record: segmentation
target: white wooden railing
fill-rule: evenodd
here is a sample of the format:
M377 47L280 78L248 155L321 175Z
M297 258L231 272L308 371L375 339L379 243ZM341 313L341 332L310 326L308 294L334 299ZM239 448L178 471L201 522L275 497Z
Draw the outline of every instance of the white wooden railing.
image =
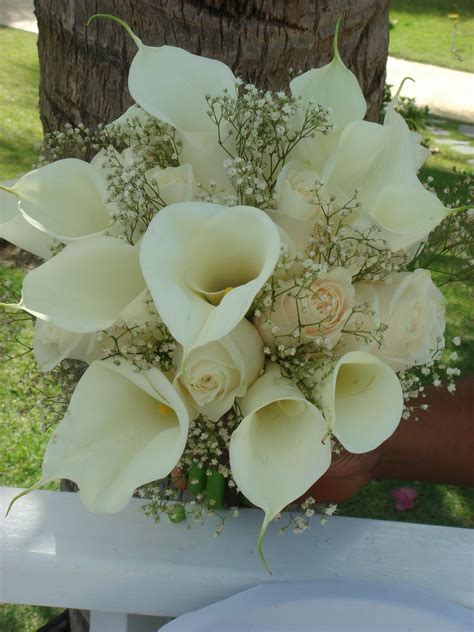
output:
M114 516L99 517L86 512L75 493L36 491L18 501L7 518L3 518L8 501L20 490L1 487L0 515L0 598L2 602L91 609L91 632L132 632L156 630L162 620L154 617L174 617L265 582L341 579L377 581L417 588L474 608L474 530L338 517L332 517L324 527L315 517L310 531L298 536L289 533L282 538L277 535L277 526L271 525L264 542L265 553L273 572L271 577L262 569L256 550L256 539L262 514L252 509L243 509L238 519L229 518L221 537L212 537L215 521L203 526L194 523L189 531L185 522L175 526L165 519L157 525L138 510L143 501L134 499L124 511Z

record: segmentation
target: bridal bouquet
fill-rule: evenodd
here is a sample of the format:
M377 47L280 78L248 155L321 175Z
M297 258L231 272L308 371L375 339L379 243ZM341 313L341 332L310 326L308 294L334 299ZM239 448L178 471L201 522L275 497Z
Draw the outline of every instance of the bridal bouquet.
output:
M355 454L373 450L388 438L412 409L406 400L423 392L422 375L434 374L444 343L444 298L421 263L435 228L450 221L449 234L463 235L469 214L443 205L416 175L429 153L396 110L398 93L388 107L383 125L364 121L366 103L355 76L345 67L336 48L330 64L293 78L288 91L273 93L243 83L222 63L169 46L148 47L119 19L139 49L130 67L129 90L136 103L113 123L93 131L69 128L46 139L39 167L4 189L3 236L48 260L25 276L21 300L6 307L32 314L35 320L34 355L43 372L76 360L83 373L48 445L38 486L62 477L76 482L83 505L92 512L111 513L122 510L136 491L150 499L146 512L156 518L166 513L175 523L247 501L265 512L258 546L268 525L289 504L298 500L329 468L332 456L343 448ZM312 498L305 501L294 525L301 532L316 508Z

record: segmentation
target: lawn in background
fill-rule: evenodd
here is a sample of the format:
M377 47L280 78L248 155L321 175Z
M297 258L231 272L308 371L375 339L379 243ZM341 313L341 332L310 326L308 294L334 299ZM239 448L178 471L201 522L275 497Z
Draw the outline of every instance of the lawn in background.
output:
M391 24L389 53L395 57L466 71L474 72L474 0L390 0L390 16ZM458 26L458 31L453 43L454 20L447 16L454 14L459 15Z
M38 58L36 46L36 34L0 27L0 182L21 175L30 170L37 157L34 145L42 140L42 130L38 109L38 95L39 75Z
M41 139L41 127L37 110L38 69L35 34L0 28L0 113L0 181L28 171L35 158L34 144ZM50 432L42 432L42 412L34 406L39 392L31 388L31 377L36 374L33 358L30 354L13 361L0 363L0 434L4 448L0 471L0 485L27 486L39 479L42 457ZM443 485L433 485L409 482L380 482L374 481L340 507L340 514L362 517L449 525L473 528L474 490ZM32 632L58 614L58 609L3 605L0 609L0 630L7 632ZM442 289L449 297L447 321L450 336L459 335L466 341L466 349L472 348L474 338L469 333L469 292L463 285ZM431 158L423 172L433 175L442 188L453 181L452 167L466 168L466 159L443 148L442 153ZM397 486L413 486L419 491L415 509L403 513L396 510L389 492ZM25 270L0 265L0 284L7 279L17 291L20 287ZM31 324L25 319L21 339L31 344L32 334ZM36 382L35 386L43 390L52 387L47 380ZM467 353L463 367L472 373L472 361ZM449 129L454 128L453 123L442 123ZM7 351L14 353L13 343ZM394 6L403 3L394 1Z

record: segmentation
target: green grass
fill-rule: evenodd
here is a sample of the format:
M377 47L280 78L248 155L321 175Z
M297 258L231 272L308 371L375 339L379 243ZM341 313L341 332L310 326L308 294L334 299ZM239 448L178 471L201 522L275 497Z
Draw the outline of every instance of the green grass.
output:
M391 0L390 7L390 17L393 27L390 32L390 54L396 57L465 71L474 72L474 3L470 0ZM453 43L454 22L447 16L452 13L457 13L459 17L459 23L458 32Z
M37 111L38 69L35 36L28 33L0 28L0 107L0 180L15 176L28 170L35 159L34 144L41 139L41 128ZM47 379L36 378L34 361L30 353L11 362L0 363L0 432L4 448L0 469L0 481L2 485L27 486L39 479L43 453L51 431L42 432L43 415L41 409L34 406L39 393L30 387L33 380L39 390L52 389ZM469 527L473 527L474 490L464 488L408 482L383 482L373 481L350 500L340 506L340 514L370 518ZM463 369L473 372L474 340L470 333L469 310L470 292L463 286L443 288L449 300L447 319L448 335L461 335L466 344L462 347L468 351L463 360ZM0 609L0 630L7 632L32 632L59 613L58 609L23 606L2 605ZM456 177L452 172L453 165L462 171L466 166L466 158L441 146L441 153L431 158L424 170L424 175L433 175L440 190L453 183ZM407 512L396 511L390 491L399 486L413 486L419 491L415 509ZM24 270L0 266L0 285L7 279L18 292L24 275ZM24 320L18 338L30 345L32 338L31 322ZM437 123L450 130L453 138L461 138L455 123ZM20 347L9 342L7 352L16 353ZM394 10L413 3L393 2Z
M32 164L36 159L35 144L41 141L42 131L38 110L38 95L39 73L36 45L36 34L0 27L0 110L0 181L18 176L31 169Z

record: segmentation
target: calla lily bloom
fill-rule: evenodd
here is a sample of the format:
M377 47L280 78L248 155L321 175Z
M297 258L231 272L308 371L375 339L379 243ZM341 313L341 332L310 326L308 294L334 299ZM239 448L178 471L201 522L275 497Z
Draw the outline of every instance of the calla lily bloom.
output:
M331 459L330 440L324 441L327 431L327 425L320 411L305 399L297 387L281 375L278 365L270 365L264 375L259 378L240 402L243 419L231 437L229 452L232 475L239 489L251 502L264 510L265 516L259 539L259 550L262 557L261 542L267 526L283 508L306 492L328 469Z
M116 238L108 236L100 236L73 242L68 245L55 257L28 273L24 279L22 297L18 307L45 321L67 331L84 334L100 331L113 325L120 317L125 318L127 308L133 308L136 302L145 290L145 284L140 270L137 247L131 246Z
M322 388L321 395L325 417L333 434L347 450L353 453L363 453L374 449L393 434L399 423L403 410L403 392L399 381L394 371L387 365L371 354L360 351L353 351L341 356L332 373L326 380Z
M107 183L102 174L87 162L75 159L63 159L28 173L17 181L12 187L0 187L17 197L19 210L27 222L37 229L65 242L84 237L102 233L111 228L111 224L107 202Z
M94 513L107 514L121 511L128 503L135 489L140 486L167 476L178 462L186 444L189 422L188 411L179 394L165 376L156 367L139 373L131 363L123 362L117 367L111 359L91 364L78 383L65 416L58 426L48 444L43 463L42 478L30 491L56 479L65 478L73 481L78 485L80 498L86 509Z
M16 179L2 183L7 190L0 188L0 238L4 239L9 242L41 258L46 259L50 258L51 254L51 248L54 243L54 239L50 236L34 227L30 223L25 220L18 207L18 198L9 192L16 182Z
M290 89L293 97L301 97L304 106L309 105L310 100L323 106L330 110L328 120L333 126L333 130L326 135L318 134L312 139L307 139L299 144L295 153L303 160L309 160L317 171L320 171L337 146L340 135L346 126L353 121L361 121L365 116L367 105L357 79L353 73L344 65L338 50L338 36L339 24L338 22L334 42L334 53L332 61L324 67L312 69L298 76L290 82Z
M402 116L395 111L397 95L388 107L383 125L362 121L350 123L341 134L337 151L325 167L322 177L332 192L349 198L353 196L355 189L360 189L358 197L363 209L382 229L381 236L394 252L408 248L423 239L454 209L445 208L435 195L424 188L417 176L417 171L426 157L426 150L419 145L419 136L410 131Z
M151 115L175 128L182 143L181 161L191 163L197 181L207 188L210 179L215 181L221 186L229 190L229 184L222 164L226 157L225 152L219 147L216 127L208 115L209 107L205 97L222 96L225 92L231 96L236 95L235 76L228 66L219 61L192 54L183 49L167 45L159 47L145 45L126 23L111 15L100 14L91 17L88 23L95 18L100 17L114 20L124 27L139 49L130 66L128 86L130 93L138 105Z
M79 334L67 331L59 328L46 321L37 319L35 325L35 330L33 348L34 355L40 369L45 372L50 371L60 364L66 358L80 360L89 364L96 360L100 359L103 355L102 347L98 339L98 333L84 334Z
M160 316L174 338L184 347L185 357L190 350L221 338L230 332L244 317L256 295L272 273L278 260L280 249L280 236L276 226L263 211L252 207L240 206L230 208L211 203L189 202L167 206L155 216L142 240L140 258L143 274Z

